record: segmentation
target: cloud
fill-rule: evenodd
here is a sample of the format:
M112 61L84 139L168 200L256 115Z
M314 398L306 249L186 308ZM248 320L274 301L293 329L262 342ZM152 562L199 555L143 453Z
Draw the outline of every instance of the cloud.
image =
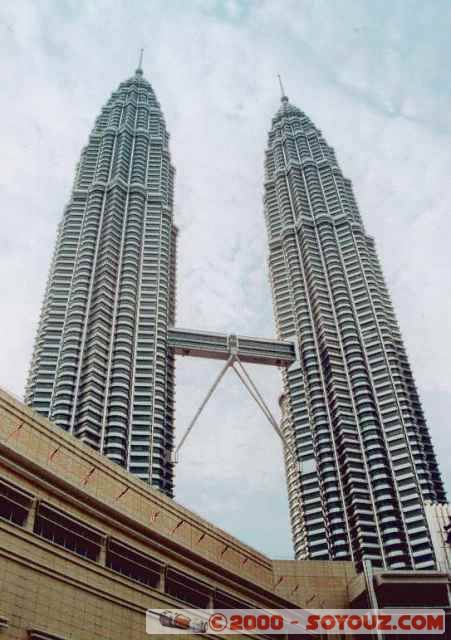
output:
M266 240L262 207L264 149L272 115L278 107L277 72L282 73L288 96L312 118L335 149L345 174L352 179L367 229L375 238L439 456L449 485L451 479L448 417L451 412L451 387L448 374L451 351L449 336L451 305L447 290L450 279L449 243L450 84L448 69L451 8L446 1L377 3L294 0L246 2L194 1L84 1L25 3L4 0L0 7L0 30L5 52L0 61L3 84L0 192L3 207L0 246L0 292L3 303L0 349L0 385L22 393L58 221L71 188L74 166L100 108L120 82L134 72L140 47L145 46L144 69L162 105L171 135L171 150L176 169L176 221L180 228L178 272L178 326L269 336L274 330L266 264ZM290 557L291 548L280 446L275 436L230 371L190 438L176 472L177 499L246 541L276 556ZM217 363L181 359L177 367L177 436L188 424L215 375ZM252 371L276 414L280 382L277 370Z

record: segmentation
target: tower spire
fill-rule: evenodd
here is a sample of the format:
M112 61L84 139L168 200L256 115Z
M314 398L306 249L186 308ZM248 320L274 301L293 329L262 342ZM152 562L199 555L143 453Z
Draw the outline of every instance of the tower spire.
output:
M281 75L279 74L277 74L278 79L281 93L281 101L284 102L288 102L288 98L285 93L284 87L282 82Z
M136 74L141 75L143 74L142 66L144 49L142 47L140 50L139 61L138 66L136 70Z

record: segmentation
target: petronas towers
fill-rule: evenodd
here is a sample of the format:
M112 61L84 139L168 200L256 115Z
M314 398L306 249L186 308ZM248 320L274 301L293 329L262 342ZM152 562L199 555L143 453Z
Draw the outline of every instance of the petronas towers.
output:
M223 336L175 329L176 228L173 222L174 171L169 154L169 137L159 104L139 65L134 77L120 84L100 113L77 167L72 193L59 227L26 390L26 400L30 406L140 478L172 497L173 491L174 407L174 358L176 353L214 357L246 349L249 361L283 365L282 423L290 510L296 558L303 558L368 560L375 566L394 568L434 568L435 559L424 508L425 501L445 502L445 494L415 385L372 239L366 234L349 181L342 174L333 151L310 120L283 95L281 107L273 119L267 147L264 205L269 247L269 267L278 336L285 344Z

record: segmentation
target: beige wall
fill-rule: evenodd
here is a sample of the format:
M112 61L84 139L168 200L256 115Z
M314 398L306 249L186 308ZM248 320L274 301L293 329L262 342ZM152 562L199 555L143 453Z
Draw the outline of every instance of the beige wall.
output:
M353 574L352 563L273 561L147 486L9 396L0 390L0 477L32 495L33 502L23 527L0 518L0 581L2 592L0 615L8 620L8 628L0 632L0 638L25 640L32 628L69 640L140 640L145 638L145 610L150 607L187 607L166 593L164 583L165 567L176 569L198 580L214 594L219 590L254 607L283 608L303 605L315 593L319 601L311 601L308 606L346 606L346 580ZM48 541L34 533L35 509L40 500L103 532L106 541L110 536L159 561L162 567L160 584L155 588L147 587L119 574L105 566L105 550L103 546L97 561L91 561Z
M278 584L277 592L284 597L294 600L300 608L345 608L349 606L348 585L349 581L357 575L352 562L332 561L316 561L302 560L298 561L274 560L273 564L275 584Z

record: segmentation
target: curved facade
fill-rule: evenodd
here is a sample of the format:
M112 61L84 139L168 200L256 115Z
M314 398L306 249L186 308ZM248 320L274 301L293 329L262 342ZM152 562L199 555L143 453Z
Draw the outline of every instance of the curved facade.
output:
M100 113L77 167L72 194L60 223L37 335L26 392L26 401L33 408L131 472L169 495L173 495L173 475L170 454L173 447L174 357L167 345L167 329L175 318L176 228L173 223L174 168L171 164L168 145L169 139L161 109L151 86L138 68L134 77L120 84Z
M297 558L350 559L360 564L367 558L376 566L395 568L413 567L418 569L434 567L435 559L423 501L445 502L445 493L410 367L372 238L366 234L349 181L342 174L333 151L307 116L283 96L281 107L273 119L267 147L264 205L269 244L269 268L279 338L294 340L299 349L299 360L284 373L285 395L282 400L283 417L282 426L287 440L295 445L300 468L287 456L287 477L295 552Z

